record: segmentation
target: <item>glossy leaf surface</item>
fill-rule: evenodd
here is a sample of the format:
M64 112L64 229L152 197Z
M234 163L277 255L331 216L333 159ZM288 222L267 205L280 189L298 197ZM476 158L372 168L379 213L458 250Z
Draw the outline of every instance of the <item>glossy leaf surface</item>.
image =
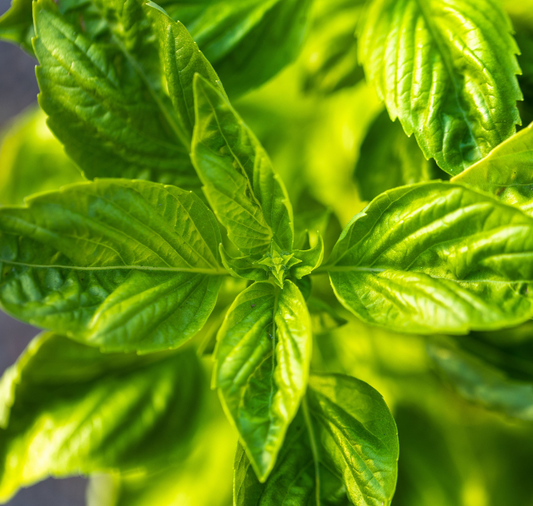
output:
M383 111L372 124L362 144L354 175L356 179L362 199L368 201L373 199L383 192L399 186L427 181L436 178L438 171L431 162L426 160L414 137L408 138L398 122L391 122L387 112Z
M533 313L531 294L532 271L533 220L520 210L500 203L488 195L458 185L436 182L421 184L389 191L376 199L346 227L328 263L331 282L340 301L351 311L365 321L400 331L420 333L442 332L465 333L472 329L495 329L520 323L530 318Z
M533 123L497 147L486 157L456 177L451 181L470 185L492 194L500 200L510 205L518 206L529 215L533 215Z
M230 239L243 254L260 257L269 251L273 240L280 249L291 252L293 243L293 226L292 209L287 193L279 176L274 172L268 156L250 129L246 126L221 92L199 76L195 77L196 121L192 150L192 158L204 187L204 191L220 222L227 228Z
M260 483L255 476L245 452L240 448L237 453L235 463L235 506L266 506L272 504L299 506L342 506L350 504L369 506L389 505L396 486L398 454L398 437L395 423L380 394L367 384L354 378L342 375L313 375L310 379L308 394L309 410L306 416L299 415L291 425L276 466L265 484Z
M519 51L511 34L511 24L501 5L491 0L373 0L369 6L360 40L360 55L367 78L374 85L393 119L399 118L407 134L414 134L427 158L434 158L442 169L454 176L485 156L496 146L515 132L515 124L520 122L516 101L522 99L516 76L519 70L515 55Z
M49 117L49 126L65 147L67 152L89 178L100 177L118 177L144 179L191 188L198 188L198 181L190 162L188 147L190 141L183 129L168 97L162 93L152 66L142 66L148 60L158 60L157 48L147 42L143 29L146 19L139 19L143 12L136 0L127 3L136 6L131 13L125 8L124 18L111 24L113 30L125 30L124 40L113 38L114 44L98 42L64 17L51 0L40 0L34 4L34 14L37 37L34 43L35 51L40 64L37 73L40 90L39 103ZM138 49L135 55L131 54L128 50Z
M239 295L230 309L217 337L216 360L214 383L219 390L220 397L227 413L239 432L241 441L244 446L259 479L264 482L272 470L289 424L295 416L306 387L312 346L311 325L304 299L296 286L287 279L282 290L269 282L256 282Z
M202 381L202 371L194 352L169 352L141 357L134 354L104 355L95 349L53 334L44 334L34 340L18 362L5 373L0 384L0 500L7 500L19 487L29 485L50 475L61 476L101 471L144 469L165 464L164 460L179 459L182 446L193 429L200 400L195 385Z
M24 321L79 339L108 351L151 351L179 346L201 328L214 307L223 272L218 263L218 244L220 240L218 226L212 214L194 194L176 188L142 181L103 180L97 182L69 186L60 191L40 195L27 200L27 207L0 208L2 279L0 287L0 300L4 309Z

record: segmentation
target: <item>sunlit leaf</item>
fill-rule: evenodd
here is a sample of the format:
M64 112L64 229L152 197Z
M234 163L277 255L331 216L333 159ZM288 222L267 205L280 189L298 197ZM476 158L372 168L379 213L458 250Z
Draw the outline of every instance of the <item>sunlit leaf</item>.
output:
M218 262L219 230L212 214L194 194L172 187L142 181L103 180L96 182L69 186L58 192L43 194L27 199L27 207L0 208L1 267L0 300L3 308L16 317L31 323L75 338L109 351L150 351L177 347L195 334L203 325L214 307L223 272Z
M286 280L282 289L268 282L255 283L239 295L230 309L218 334L215 356L216 364L213 378L226 412L235 425L258 478L262 481L266 480L274 466L288 427L295 415L306 387L312 346L311 325L304 298L292 281Z
M533 244L533 219L518 209L500 203L491 197L459 185L436 182L403 187L385 193L376 199L346 227L326 266L336 294L345 307L366 322L384 326L396 331L421 333L444 332L461 334L472 330L494 329L520 324L533 316L531 285L533 278L533 263L531 259Z
M519 50L511 34L511 23L499 3L491 0L373 0L369 5L360 39L360 55L368 81L373 83L388 109L392 119L399 118L407 134L414 135L427 158L434 158L442 169L454 176L485 156L496 146L515 132L515 126L520 120L516 103L522 97L516 76L519 70L515 55Z

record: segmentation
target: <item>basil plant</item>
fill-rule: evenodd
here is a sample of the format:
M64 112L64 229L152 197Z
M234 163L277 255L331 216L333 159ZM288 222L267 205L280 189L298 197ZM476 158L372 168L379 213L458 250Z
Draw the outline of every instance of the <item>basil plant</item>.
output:
M533 5L527 1L465 0L160 0L15 0L0 20L0 37L15 43L36 58L40 110L25 112L5 133L0 156L0 305L8 315L43 329L0 382L0 502L6 503L19 489L50 476L92 475L87 501L93 506L229 506L384 506L392 503L401 470L396 506L530 504L521 496L499 503L488 475L476 485L487 502L473 500L468 474L440 468L453 445L424 443L433 429L459 442L461 410L475 410L486 445L497 429L489 410L526 425L533 421L533 229L533 128L516 129L533 112ZM428 418L411 438L417 410ZM530 433L523 431L516 451L532 443ZM369 382L383 390L390 408ZM399 460L399 436L406 458Z

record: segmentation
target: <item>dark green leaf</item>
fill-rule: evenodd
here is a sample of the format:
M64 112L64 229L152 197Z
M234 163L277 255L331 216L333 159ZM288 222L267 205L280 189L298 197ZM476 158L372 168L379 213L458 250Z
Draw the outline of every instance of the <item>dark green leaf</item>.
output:
M266 153L251 131L243 122L222 93L197 74L195 78L196 118L192 150L192 158L204 187L204 191L219 220L227 228L230 239L244 255L252 255L258 259L270 251L272 242L287 253L291 252L293 244L293 227L292 208L282 182L273 169Z
M355 177L359 187L361 199L369 201L385 191L399 186L431 180L438 177L438 169L430 162L426 160L415 139L407 137L399 123L391 121L387 112L383 111L372 124L361 146L360 154L355 171Z
M58 192L43 194L27 199L27 207L0 208L0 252L1 268L0 300L4 309L24 321L79 339L108 351L151 351L179 346L197 332L203 325L214 307L223 272L218 263L219 230L213 215L195 195L174 187L139 181L103 180L96 182L69 186Z
M30 0L12 0L11 8L4 14L0 18L0 39L11 41L20 46L29 53L33 55L33 50L31 40L34 35L34 30L32 20L32 4Z
M193 351L169 352L141 357L134 354L103 355L97 350L53 334L45 334L35 339L16 365L5 373L0 385L0 501L6 501L20 486L27 486L50 475L59 476L117 470L126 471L156 468L178 458L195 424L200 399L196 386L203 380L201 367Z
M65 154L62 146L52 134L46 125L46 117L41 110L32 108L17 118L10 128L6 130L0 145L0 205L21 205L26 196L39 192L57 189L66 184L80 182L84 179L76 166Z
M239 95L266 82L286 65L292 62L299 53L307 30L309 10L312 2L308 0L221 0L194 2L169 0L161 3L174 19L178 19L183 22L208 59L214 66L231 96Z
M33 5L37 37L34 42L35 51L41 65L36 72L41 92L39 99L40 105L48 115L50 128L65 146L67 152L89 177L119 177L151 180L191 188L198 188L198 180L191 165L188 150L190 139L184 131L168 97L161 92L161 83L157 84L153 66L141 66L147 60L158 59L157 48L147 42L146 19L138 20L143 14L137 0L127 0L121 21L110 22L113 30L124 30L124 40L113 38L114 44L95 41L79 27L67 21L51 0L39 0ZM135 50L136 45L142 46L134 56L127 51Z
M493 195L505 203L519 207L527 214L533 215L533 123L497 147L485 158L453 178L451 182L464 183L479 188Z
M383 194L375 200L347 226L335 248L326 268L339 300L351 311L365 321L399 331L421 333L444 332L461 334L472 330L489 330L520 324L533 316L532 294L533 270L533 219L520 210L500 203L491 197L459 185L436 182L399 188Z
M533 376L531 381L522 381L511 378L502 371L473 354L461 349L450 340L441 339L428 342L428 353L441 374L450 381L462 396L489 409L503 412L509 416L533 422ZM533 372L533 362L529 362L531 370Z
M256 473L260 481L265 481L274 466L288 427L295 415L306 387L312 346L311 325L305 301L298 289L291 281L285 280L283 290L268 282L255 283L239 295L230 309L218 336L214 384L218 387L221 400L229 417L235 425Z
M500 4L492 0L374 0L370 3L360 39L360 55L368 80L373 83L388 109L392 119L399 118L407 134L414 134L427 158L434 158L442 169L454 176L485 156L496 146L515 132L515 124L520 122L516 101L522 98L516 77L519 70L515 55L519 50L511 34L511 23Z

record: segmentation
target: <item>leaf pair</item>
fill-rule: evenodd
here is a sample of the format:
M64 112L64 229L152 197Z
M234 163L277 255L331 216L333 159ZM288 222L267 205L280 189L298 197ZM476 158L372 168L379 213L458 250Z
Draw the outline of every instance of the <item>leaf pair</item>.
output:
M251 469L250 462L242 448L238 450L235 462L235 505L240 506L260 506L272 504L287 505L345 505L349 504L374 505L390 505L395 488L397 473L398 445L396 425L381 396L366 383L347 376L337 375L316 375L311 377L304 412L297 417L291 426L277 464L266 483L260 483Z

